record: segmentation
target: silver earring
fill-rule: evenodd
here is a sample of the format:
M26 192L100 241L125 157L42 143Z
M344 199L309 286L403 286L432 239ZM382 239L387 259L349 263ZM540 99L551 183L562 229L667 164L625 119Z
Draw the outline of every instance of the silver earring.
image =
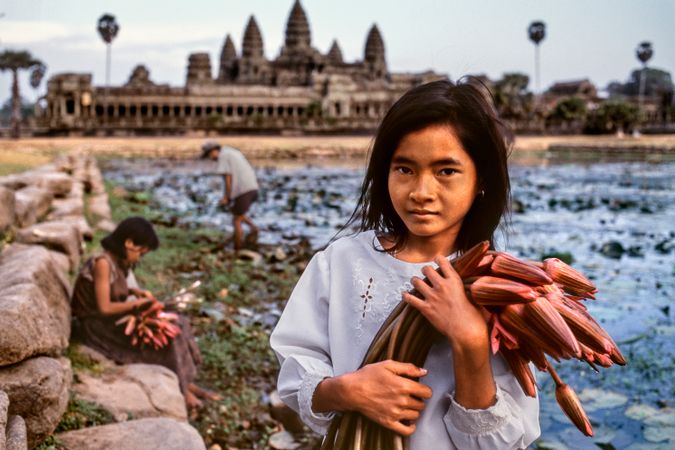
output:
M479 194L482 198L483 197L485 196L485 190L481 190Z

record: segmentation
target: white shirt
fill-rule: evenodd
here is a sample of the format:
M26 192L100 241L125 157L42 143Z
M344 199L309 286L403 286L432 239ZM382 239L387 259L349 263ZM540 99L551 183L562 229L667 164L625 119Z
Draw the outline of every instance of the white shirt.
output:
M410 282L412 275L420 276L422 267L432 263L407 263L375 249L381 247L373 230L339 239L313 257L297 284L271 337L271 345L279 359L281 366L277 388L283 401L300 414L304 422L315 431L325 434L334 413L321 414L311 411L312 398L317 385L325 377L337 376L358 369L370 343L380 326L401 298L402 292L412 289ZM424 366L429 373L420 380L432 389L433 394L417 422L417 429L410 439L410 448L414 450L453 449L507 450L525 448L540 435L538 399L527 397L501 357L493 356L491 360L497 391L497 403L486 410L467 410L455 402L452 396L455 386L451 346L446 340L440 340L432 346Z
M240 151L231 147L225 146L221 148L218 159L217 174L228 174L232 175L232 185L231 198L233 199L245 193L255 190L259 188L256 176L253 168Z

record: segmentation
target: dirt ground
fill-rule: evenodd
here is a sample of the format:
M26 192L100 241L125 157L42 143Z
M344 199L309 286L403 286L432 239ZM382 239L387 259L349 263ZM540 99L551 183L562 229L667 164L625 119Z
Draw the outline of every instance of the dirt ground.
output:
M149 157L194 158L200 154L200 146L208 139L213 139L223 144L239 148L250 158L260 159L273 158L309 158L336 157L343 158L364 156L371 143L371 136L221 136L215 137L191 136L187 137L78 137L32 138L16 140L0 139L0 167L12 164L22 164L31 165L38 164L57 153L66 151L89 152L102 157ZM514 150L515 154L527 152L540 152L548 150L551 146L592 147L608 149L637 148L653 149L658 148L670 152L675 151L675 135L653 135L637 137L597 136L577 136L525 136L517 137Z

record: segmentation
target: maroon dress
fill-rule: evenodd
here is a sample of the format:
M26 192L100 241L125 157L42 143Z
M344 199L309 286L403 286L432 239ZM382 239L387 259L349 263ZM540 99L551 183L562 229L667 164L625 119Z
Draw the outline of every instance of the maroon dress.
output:
M103 316L99 311L94 290L94 265L99 258L105 258L110 266L110 302L125 302L130 292L127 283L128 270L124 269L111 254L104 252L89 258L81 268L75 283L72 299L72 309L75 319L73 323L73 335L74 339L100 352L105 356L119 364L142 363L163 365L177 374L180 384L181 390L185 395L188 385L195 380L198 365L202 360L188 320L181 315L177 323L182 332L170 341L169 345L157 350L150 346L131 346L131 337L124 334L124 326L118 326L114 323L125 314Z

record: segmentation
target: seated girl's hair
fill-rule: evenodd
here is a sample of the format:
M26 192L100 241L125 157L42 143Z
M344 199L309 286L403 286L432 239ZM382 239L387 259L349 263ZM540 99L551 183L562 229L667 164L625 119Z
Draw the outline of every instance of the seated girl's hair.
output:
M120 259L124 260L127 256L125 246L125 241L129 239L137 246L146 247L151 250L155 250L159 245L159 240L151 223L143 217L129 217L120 222L113 232L101 240L102 247Z
M387 233L394 239L395 245L386 250L391 253L403 248L407 239L407 229L393 208L388 189L388 179L391 159L400 142L408 134L434 125L445 125L450 126L476 166L480 188L484 193L478 196L465 218L456 242L456 250L464 251L482 240L493 241L493 235L503 215L507 213L510 200L510 184L507 166L508 150L507 131L492 106L490 94L486 87L473 79L456 84L446 80L435 81L413 88L402 96L389 110L379 126L370 153L369 161L358 202L354 211L345 228L355 224L361 232L372 229L380 233Z

